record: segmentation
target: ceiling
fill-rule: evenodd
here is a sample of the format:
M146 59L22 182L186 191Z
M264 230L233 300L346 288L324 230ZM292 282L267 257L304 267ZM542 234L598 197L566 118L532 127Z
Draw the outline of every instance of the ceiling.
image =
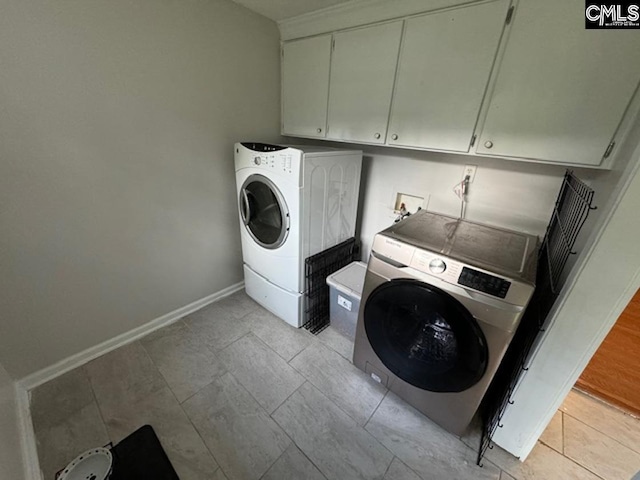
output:
M249 9L275 21L278 21L315 11L338 4L347 2L351 0L233 0L234 2L244 6Z

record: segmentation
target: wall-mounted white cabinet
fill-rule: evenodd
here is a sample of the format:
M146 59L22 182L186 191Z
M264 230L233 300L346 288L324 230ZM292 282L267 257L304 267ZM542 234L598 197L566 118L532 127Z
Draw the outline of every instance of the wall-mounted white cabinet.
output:
M599 167L614 145L626 132L626 124L640 105L640 99L632 101L640 79L640 36L629 30L586 30L584 24L584 2L580 0L488 0L469 3L396 20L283 43L283 134L340 141L373 144L534 161Z
M584 24L584 2L580 0L537 0L519 2L492 93L488 101L487 115L478 138L477 153L482 154L543 160L552 162L599 165L611 142L640 79L640 34L630 30L586 30Z
M492 2L447 10L407 19L399 63L387 142L391 145L468 152L500 39L505 18L509 4L508 0Z
M328 139L379 144L384 143L386 134L402 29L402 21L398 21L335 34L331 65L330 88L328 114Z
M297 136L324 138L326 134L328 93L331 52L331 34L285 43L282 48L282 125L282 133Z

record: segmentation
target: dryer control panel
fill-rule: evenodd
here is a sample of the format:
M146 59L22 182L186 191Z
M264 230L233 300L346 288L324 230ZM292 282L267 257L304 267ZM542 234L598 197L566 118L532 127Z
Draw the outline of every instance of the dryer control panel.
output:
M255 155L253 158L253 166L259 167L261 166L276 170L281 173L292 173L292 155L284 153L277 153L273 154L267 154Z
M250 168L272 173L286 178L299 184L301 171L301 160L302 152L298 150L290 148L271 149L267 148L249 148L244 144L236 144L235 169L238 171L244 168Z

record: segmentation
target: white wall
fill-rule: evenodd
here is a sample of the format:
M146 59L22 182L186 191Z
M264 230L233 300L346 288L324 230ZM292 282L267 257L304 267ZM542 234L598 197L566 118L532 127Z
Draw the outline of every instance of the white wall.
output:
M637 240L640 236L640 223L638 219L638 207L640 203L640 118L637 118L633 129L621 149L612 171L601 174L591 183L596 193L595 202L598 207L576 246L579 253L573 268L549 318L549 324L534 353L527 373L523 376L514 396L514 404L507 409L502 422L504 427L496 431L495 442L523 460L527 456L574 384L622 311L640 286L640 251Z
M15 384L4 368L0 363L0 480L18 480L24 478L20 437L18 431L18 419L15 392Z
M559 166L425 152L381 149L370 149L365 146L365 159L363 171L365 190L361 202L361 238L363 245L363 260L368 257L372 239L375 233L389 226L397 215L393 214L392 208L397 192L409 193L429 199L427 208L432 211L455 216L460 215L460 201L453 191L454 186L461 181L465 164L478 164L474 182L470 185L465 218L475 221L499 226L538 235L543 238L566 168ZM578 170L579 175L590 181L595 174L587 170Z
M0 360L14 378L19 378L242 280L240 243L236 208L232 145L240 139L275 141L279 140L279 36L276 24L227 0L55 0L3 0L0 18L0 255Z

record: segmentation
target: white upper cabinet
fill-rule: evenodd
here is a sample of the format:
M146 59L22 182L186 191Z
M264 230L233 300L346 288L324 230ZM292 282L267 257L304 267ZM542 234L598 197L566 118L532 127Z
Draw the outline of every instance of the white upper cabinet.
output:
M507 0L496 1L447 10L407 19L398 69L387 143L393 145L462 152L468 152L500 40L509 4Z
M282 76L282 134L321 138L325 138L327 118L327 108L331 51L331 34L317 37L285 43L283 47Z
M327 138L336 140L384 144L402 29L402 21L393 22L334 34L334 50L332 55L330 84L328 133Z
M636 29L586 29L584 0L478 0L447 7L456 0L437 0L446 6L421 14L284 43L282 75L282 134L366 144L373 144L541 162L608 168L640 105L640 94L635 95L640 81L640 35ZM316 27L330 32L330 25L322 23ZM337 21L332 24L338 30L345 24Z
M477 146L476 153L598 166L605 155L640 79L640 35L637 30L586 30L584 15L585 2L581 0L530 0L519 2L499 70Z

